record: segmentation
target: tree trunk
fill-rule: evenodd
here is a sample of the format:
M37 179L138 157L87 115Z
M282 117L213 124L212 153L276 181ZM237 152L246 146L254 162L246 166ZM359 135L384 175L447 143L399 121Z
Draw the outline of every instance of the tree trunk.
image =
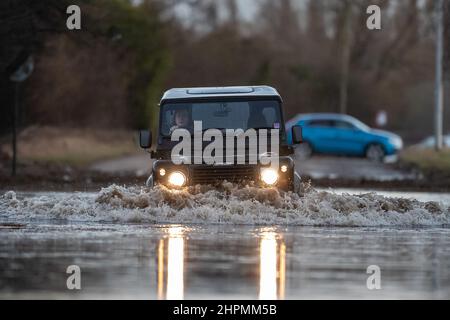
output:
M349 71L350 73L350 63L352 40L352 30L351 30L353 14L352 13L352 3L349 1L345 1L343 12L342 28L341 39L341 59L340 64L341 68L340 75L340 102L339 106L340 113L344 114L347 113L348 97Z

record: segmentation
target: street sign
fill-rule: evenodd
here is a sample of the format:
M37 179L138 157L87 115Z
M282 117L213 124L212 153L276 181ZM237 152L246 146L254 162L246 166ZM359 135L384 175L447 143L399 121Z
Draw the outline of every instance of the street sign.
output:
M32 56L30 55L25 61L25 62L16 69L10 76L10 80L14 82L22 82L24 81L30 76L34 69L34 60Z

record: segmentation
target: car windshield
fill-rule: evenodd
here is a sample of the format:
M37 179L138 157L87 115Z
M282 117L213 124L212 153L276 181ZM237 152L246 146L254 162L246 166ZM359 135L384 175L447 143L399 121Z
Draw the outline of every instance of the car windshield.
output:
M284 136L283 127L281 118L280 103L275 100L258 100L256 101L224 102L204 102L182 103L168 103L163 105L161 111L161 125L160 127L162 136L169 136L174 129L183 128L193 131L193 121L202 121L202 130L213 129L242 129L245 131L250 128L259 129L266 128L280 129L280 135Z
M351 123L357 128L363 131L370 131L370 127L365 124L359 120L355 118L351 117Z

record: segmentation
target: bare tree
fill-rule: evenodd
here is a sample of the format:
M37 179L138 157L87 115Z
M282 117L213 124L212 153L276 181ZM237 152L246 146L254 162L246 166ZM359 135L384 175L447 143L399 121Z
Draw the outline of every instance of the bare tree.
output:
M227 0L226 3L226 5L229 17L228 20L230 25L236 28L238 28L239 24L239 12L236 0Z
M340 113L347 114L348 94L348 90L350 67L350 62L353 39L353 34L352 27L354 15L353 11L354 9L353 4L351 0L344 0L340 13L339 21L339 25L340 61L340 67L339 94L340 98L339 107Z
M323 37L325 37L326 30L325 29L325 24L324 17L325 9L324 5L323 0L309 0L308 5L308 9L307 32L309 36L317 41L321 41Z

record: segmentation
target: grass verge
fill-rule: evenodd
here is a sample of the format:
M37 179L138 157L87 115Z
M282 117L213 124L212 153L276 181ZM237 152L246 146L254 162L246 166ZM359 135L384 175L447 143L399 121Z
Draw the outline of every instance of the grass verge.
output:
M439 173L445 176L450 176L450 149L445 149L439 152L432 149L421 149L411 148L407 149L401 153L400 158L401 163L407 166L413 167L418 169L424 173L425 175Z
M97 161L110 159L135 153L139 151L134 132L126 130L106 130L87 128L69 128L47 127L31 127L22 131L18 138L18 158L20 162L31 162L55 164L63 164L78 167L85 167ZM8 141L0 146L0 152L7 157L11 158L12 154L11 144Z

